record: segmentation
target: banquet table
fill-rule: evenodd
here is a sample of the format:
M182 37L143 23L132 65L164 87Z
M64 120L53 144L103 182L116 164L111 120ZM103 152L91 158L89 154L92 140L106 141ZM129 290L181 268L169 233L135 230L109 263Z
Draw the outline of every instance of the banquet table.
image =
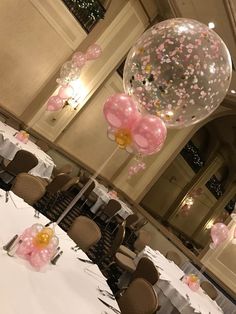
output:
M34 270L28 262L15 256L10 258L1 248L0 259L0 313L5 314L65 314L84 313L112 314L116 313L101 302L98 297L119 311L119 308L116 301L108 295L112 292L107 284L106 279L95 264L83 262L76 258L79 257L89 261L88 256L80 250L77 252L71 249L75 244L67 235L63 230L56 226L55 231L60 241L59 246L63 250L63 254L55 266L51 264L47 265L43 270L39 271ZM0 218L1 222L0 235L0 245L1 247L9 241L15 234L19 234L26 228L35 223L45 224L49 221L43 215L38 219L34 217L34 209L11 192L8 202L5 202L5 192L0 189Z
M224 313L235 314L236 314L236 305L232 302L231 302L229 298L227 298L215 285L215 289L217 290L217 295L218 295L216 299L217 304L221 307ZM209 281L208 278L205 277L191 262L187 261L181 266L181 269L186 273L193 273L197 275L202 281Z
M181 280L185 274L174 262L170 261L163 256L159 251L151 249L150 247L146 246L143 251L139 253L135 260L136 264L144 256L149 258L154 263L158 270L160 276L157 282L154 286L155 289L160 298L161 309L156 313L161 314L176 313L176 308L180 313L189 314L197 313L208 314L218 314L223 313L222 309L218 306L216 302L211 299L201 288L195 292L193 291Z
M133 214L133 212L124 202L119 199L119 197L114 195L113 193L109 192L107 188L101 184L100 184L95 180L94 179L95 185L95 187L93 191L99 196L98 200L96 202L90 209L91 212L95 213L98 211L99 207L105 203L107 203L112 199L116 199L121 205L121 209L117 212L117 216L118 215L124 219L126 219L129 215Z
M26 150L30 152L36 156L38 160L38 165L32 169L29 173L36 176L41 176L39 177L50 179L53 169L55 165L51 157L39 148L36 144L29 140L26 144L20 141L14 136L18 131L14 129L6 124L0 121L0 156L9 160L13 160L13 159L18 150Z

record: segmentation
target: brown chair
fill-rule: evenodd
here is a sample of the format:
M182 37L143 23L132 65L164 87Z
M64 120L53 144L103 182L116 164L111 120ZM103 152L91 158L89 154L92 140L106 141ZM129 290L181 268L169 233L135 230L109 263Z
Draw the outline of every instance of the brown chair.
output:
M126 228L129 229L133 224L137 222L139 218L137 214L132 214L128 216L126 220Z
M200 285L201 287L205 292L212 300L216 300L216 299L218 295L217 291L213 285L211 283L207 281L202 281Z
M64 165L59 168L55 167L53 170L53 173L52 173L54 177L60 174L71 174L71 173L73 169L72 165L70 164L66 164Z
M77 177L72 177L61 189L62 192L68 191L71 187L79 182L79 178Z
M35 144L42 150L45 152L48 152L50 148L49 147L47 144L48 143L46 143L42 140L38 139Z
M99 211L96 214L94 218L95 220L99 215L100 217L105 216L106 225L106 229L113 218L121 208L121 204L118 201L114 199L110 199L108 203L104 206L101 206Z
M6 181L7 183L11 182L14 177L20 173L24 172L26 173L28 172L38 164L38 159L31 153L25 150L19 150L15 155L13 160L5 167L3 164L1 165L3 170L2 172L7 176Z
M168 251L166 254L166 258L171 261L173 261L176 265L180 267L182 263L181 256L180 258L179 254L173 251Z
M96 223L92 220L84 216L80 216L75 219L68 232L68 236L77 244L79 248L85 252L86 252L94 245L99 241L101 237L101 233L100 229Z
M133 280L130 285L125 292L117 301L121 311L121 314L153 314L158 308L158 298L152 285L143 278L138 278Z
M151 260L146 257L142 257L139 261L136 269L132 276L132 281L136 279L137 278L142 278L149 282L152 285L156 284L159 278L159 274L157 269L156 267Z
M137 238L133 245L134 249L134 251L133 251L124 245L121 245L117 251L133 259L135 258L137 254L145 248L145 246L149 244L151 240L151 235L148 231L144 230L140 230Z
M127 240L127 242L128 242L130 238L131 238L134 233L138 231L148 223L148 220L143 217L144 218L139 219L136 223L131 224L128 228L130 230L130 234Z
M123 222L119 227L111 246L107 254L105 253L106 251L106 246L104 246L104 252L105 254L101 261L105 258L108 257L110 262L103 270L105 270L111 266L111 265L116 264L121 268L126 271L131 273L135 271L136 267L136 266L133 260L125 255L121 253L117 252L124 239L125 235L125 227L126 221L123 221Z
M45 193L45 188L37 178L27 173L19 173L14 180L11 190L14 193L21 198L30 205L32 205L38 201Z
M50 194L54 194L61 191L66 184L71 180L71 176L67 174L58 174L46 187L46 191Z

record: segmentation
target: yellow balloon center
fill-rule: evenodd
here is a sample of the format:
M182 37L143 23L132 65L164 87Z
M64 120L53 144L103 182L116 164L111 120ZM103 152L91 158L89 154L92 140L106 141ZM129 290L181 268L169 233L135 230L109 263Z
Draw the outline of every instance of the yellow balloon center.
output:
M118 144L120 148L124 149L125 148L129 145L131 144L132 140L132 139L131 135L130 130L122 129L120 129L116 131L115 136L115 140L117 144Z
M54 234L54 233L53 229L49 228L45 228L35 236L34 241L35 246L37 246L39 248L45 248L49 243L51 239Z

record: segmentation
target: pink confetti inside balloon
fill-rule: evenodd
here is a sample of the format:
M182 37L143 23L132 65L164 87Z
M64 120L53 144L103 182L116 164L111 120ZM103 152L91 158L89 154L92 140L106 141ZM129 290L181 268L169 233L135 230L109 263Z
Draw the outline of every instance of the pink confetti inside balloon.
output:
M147 112L163 119L167 127L185 127L201 121L208 116L220 105L226 94L230 84L232 69L230 54L226 46L220 37L212 30L205 25L195 20L180 18L169 19L155 25L144 33L129 52L125 65L124 72L124 87L127 94L131 95L138 104L141 111Z
M47 111L56 111L60 110L63 106L63 99L58 96L51 96L48 101L47 104Z
M114 128L131 129L133 125L137 120L139 116L138 110L136 105L130 96L127 95L122 93L118 93L111 96L107 99L104 105L104 110L103 108L104 115L108 123Z
M211 248L215 248L227 239L229 235L229 230L227 226L225 224L221 223L217 223L213 225L210 232L213 243L213 245L211 245Z
M86 56L87 60L94 60L100 57L102 53L102 51L101 47L97 44L94 44L90 46L86 52Z

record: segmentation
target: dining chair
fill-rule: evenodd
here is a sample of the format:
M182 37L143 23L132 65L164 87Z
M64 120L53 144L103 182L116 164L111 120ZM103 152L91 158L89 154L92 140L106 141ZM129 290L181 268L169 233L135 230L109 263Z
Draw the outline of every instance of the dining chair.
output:
M142 278L144 279L152 285L155 285L159 278L159 274L157 269L153 262L148 258L146 257L142 257L139 261L137 265L136 270L131 274L130 279L128 277L128 283L126 278L126 282L125 286L123 285L116 295L117 296L121 296L125 291L128 287L132 281L138 278Z
M132 223L128 228L130 232L130 234L128 238L127 237L127 242L129 242L129 241L134 234L134 233L138 231L148 223L148 220L144 217L136 221L136 223Z
M180 267L182 263L182 260L178 253L177 253L173 251L168 251L166 254L166 258L171 261L173 261L176 265Z
M138 215L134 214L129 215L126 219L126 229L130 229L128 228L133 224L139 219ZM115 229L113 231L114 233L117 228L119 224L121 224L124 219L118 215L115 216L115 217L117 225Z
M216 289L210 282L206 281L202 281L200 285L201 287L209 297L213 300L215 300L217 298L218 294Z
M149 244L151 240L151 235L148 231L144 230L140 230L138 234L138 236L133 245L133 250L124 245L121 245L117 251L133 259L135 258L137 254L143 250L145 246Z
M137 265L137 267L135 271L132 275L132 281L136 279L137 278L142 278L149 282L152 285L156 284L159 278L159 274L157 269L153 262L148 258L146 257L142 257L139 261Z
M48 152L50 148L47 144L47 143L40 139L38 139L35 144L42 150L45 152Z
M108 226L113 218L121 208L121 204L116 200L111 198L105 206L101 206L100 208L93 219L95 220L98 216L100 217L105 216L105 219L106 225L105 229L107 229Z
M73 170L73 166L70 164L64 164L64 165L59 168L57 167L56 166L53 170L53 177L54 177L60 174L71 174L71 173Z
M151 284L143 278L137 278L133 280L125 292L117 301L122 314L153 314L158 309L158 305L159 301L155 291Z
M20 173L15 177L11 190L13 193L20 197L27 203L30 205L32 205L38 201L44 195L46 190L45 187L36 177L27 173Z
M52 194L50 195L55 194L61 191L64 186L71 180L71 176L63 173L64 174L60 174L54 177L52 181L46 186L46 189L47 193Z
M23 172L27 173L28 172L38 164L38 160L33 154L28 151L24 150L19 150L15 155L12 161L6 166L5 167L2 163L1 165L2 169L2 175L3 173L5 178L2 179L7 183L10 183L14 178L18 174Z
M67 191L71 188L76 184L79 182L79 177L73 177L68 181L67 182L64 186L62 186L61 190L62 192L66 192Z
M70 238L77 244L79 248L85 252L86 252L93 246L101 239L101 233L100 229L96 223L92 220L87 217L83 216L80 216L75 219L67 233Z

